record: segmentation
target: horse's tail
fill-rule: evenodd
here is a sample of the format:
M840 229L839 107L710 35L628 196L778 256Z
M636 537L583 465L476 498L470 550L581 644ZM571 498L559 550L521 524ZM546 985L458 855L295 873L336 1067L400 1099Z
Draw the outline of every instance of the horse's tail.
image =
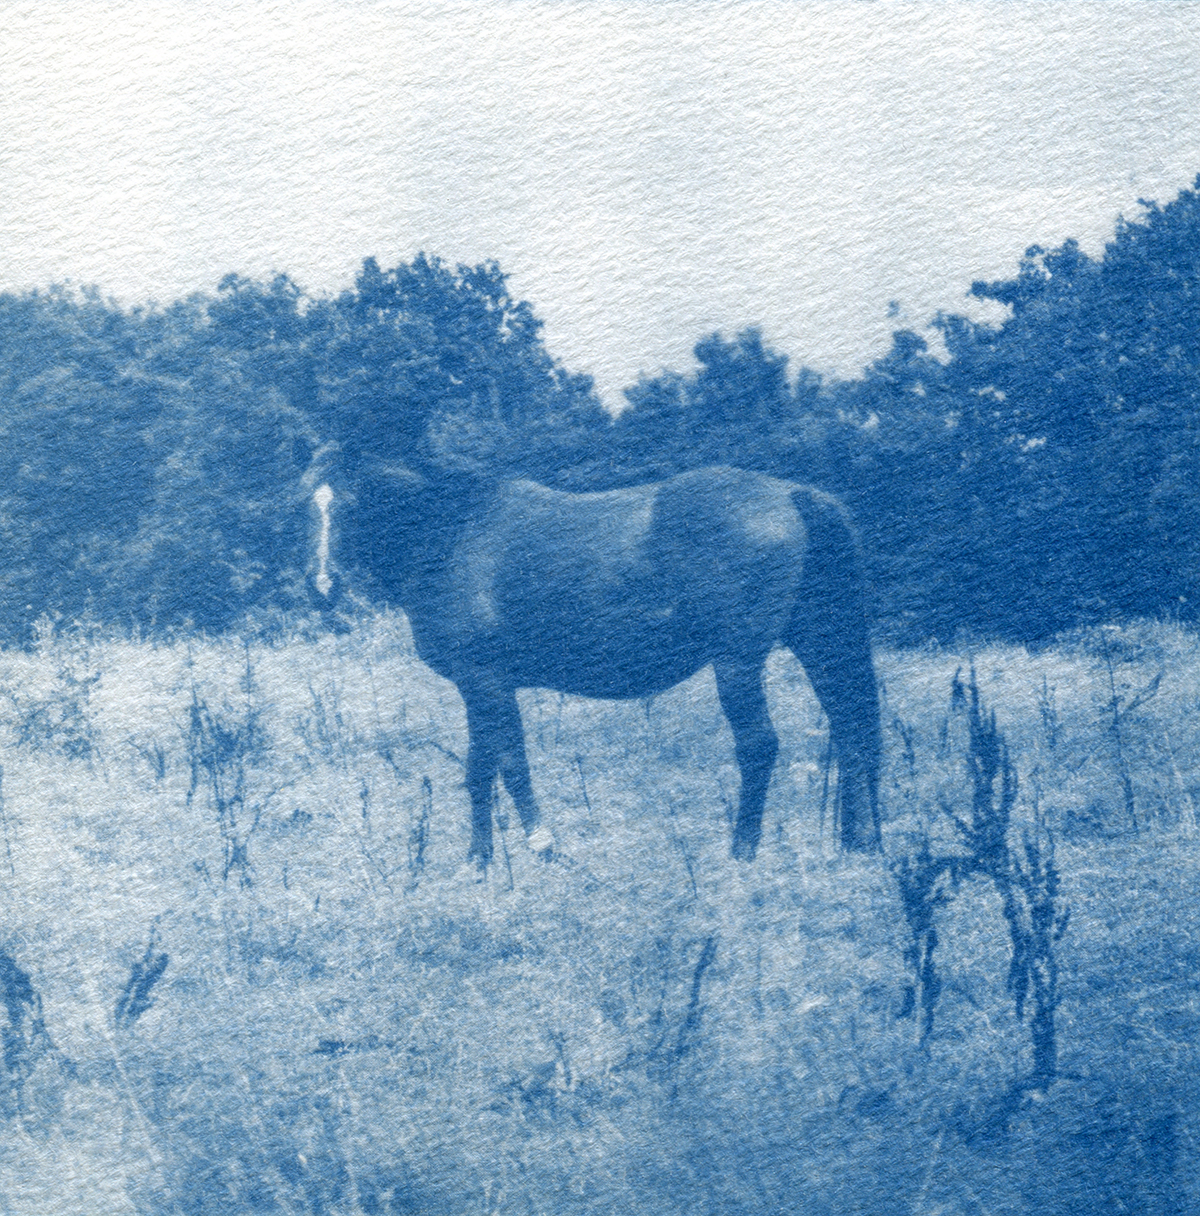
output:
M868 588L858 545L844 508L836 499L812 488L794 490L792 498L809 532L801 587L783 640L801 662L829 721L830 739L839 769L838 828L842 845L848 849L873 850L881 847L878 793L882 746L879 701L869 633Z

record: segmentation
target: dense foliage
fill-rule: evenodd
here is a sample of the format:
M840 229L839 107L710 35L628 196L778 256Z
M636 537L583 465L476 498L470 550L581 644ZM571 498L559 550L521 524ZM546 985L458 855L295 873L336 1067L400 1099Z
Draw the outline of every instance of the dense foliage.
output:
M973 294L1007 306L1008 319L993 327L953 314L935 318L946 352L936 358L914 332L897 332L891 350L852 382L826 383L805 368L795 375L756 330L701 340L691 374L664 371L627 389L628 409L611 421L585 377L569 373L548 354L531 305L513 298L498 266L452 267L425 255L386 271L368 259L352 289L334 298L311 298L284 275L264 284L229 275L215 292L159 308L122 309L93 292L45 291L0 297L0 637L19 641L42 612L154 627L194 624L209 630L302 607L312 521L301 478L316 447L334 439L345 454L401 458L417 466L530 477L574 489L629 484L701 464L730 463L800 478L841 494L851 505L865 541L883 629L906 641L968 633L1034 641L1076 624L1135 616L1196 616L1200 578L1200 178L1195 189L1119 225L1102 258L1089 258L1070 240L1054 251L1030 247L1013 279L972 285Z
M143 629L190 624L209 629L304 606L312 520L302 477L318 444L334 439L346 450L394 456L419 464L471 467L550 478L581 464L588 442L605 433L609 422L585 377L570 376L548 356L530 306L512 299L496 266L452 269L424 256L386 273L368 260L353 289L332 300L312 300L284 275L264 284L228 275L214 296L196 296L166 309L123 310L93 293L45 292L0 296L0 534L7 558L0 572L0 635L18 640L41 613L132 623Z
M1013 280L973 284L972 294L1007 305L1009 316L999 327L979 324L957 314L936 317L947 355L934 358L923 339L908 330L895 333L892 349L853 382L823 385L803 370L789 392L783 362L751 330L730 344L713 338L697 347L698 373L644 380L627 394L633 407L615 426L628 466L651 471L718 458L808 478L846 497L862 530L885 629L900 640L949 639L957 632L1035 641L1078 624L1140 616L1196 617L1200 592L1200 197L1200 181L1167 206L1146 203L1142 218L1122 221L1101 259L1088 258L1072 240L1055 250L1030 247Z

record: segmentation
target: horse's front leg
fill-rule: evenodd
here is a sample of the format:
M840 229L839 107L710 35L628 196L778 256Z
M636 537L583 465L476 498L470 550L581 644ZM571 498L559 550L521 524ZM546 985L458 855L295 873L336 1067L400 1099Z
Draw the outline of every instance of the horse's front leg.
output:
M525 748L524 733L514 690L480 692L472 690L463 693L467 708L469 739L467 765L467 785L472 807L472 839L469 856L485 869L493 854L492 821L495 776L499 773L518 810L530 847L542 854L550 853L554 843L552 835L540 822L540 815L533 793Z
M778 751L778 739L770 719L762 684L762 661L751 660L744 662L726 660L715 664L715 669L719 699L734 736L735 752L741 775L739 806L732 847L733 856L742 860L753 860L761 837L761 826L767 792Z
M523 726L514 691L510 692L500 705L498 737L500 741L499 764L502 779L518 811L530 848L547 857L553 851L554 841L551 831L541 823L540 812L534 796L526 752Z
M472 828L468 860L476 862L481 870L485 870L493 858L493 832L492 821L495 779L499 769L500 740L495 709L489 698L463 692L467 712L468 742L466 769L466 784L471 804Z

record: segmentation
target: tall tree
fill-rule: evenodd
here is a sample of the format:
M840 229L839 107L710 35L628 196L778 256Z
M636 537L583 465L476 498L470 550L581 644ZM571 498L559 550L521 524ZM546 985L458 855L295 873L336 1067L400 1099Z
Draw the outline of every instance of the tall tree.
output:
M321 432L337 439L349 453L391 456L434 468L480 468L548 476L580 456L607 423L588 377L570 374L547 353L533 308L510 295L506 277L495 263L454 268L424 254L384 272L372 258L366 261L353 289L335 301L324 370L324 391L317 417Z
M161 386L143 371L138 320L93 292L52 291L0 296L0 541L5 559L0 565L0 630L13 637L41 612L79 613L92 591L101 593L122 545L133 535L151 493L154 460L148 433L163 408Z
M729 340L714 332L693 348L699 368L689 376L667 370L652 378L643 377L624 392L629 406L617 419L612 433L623 480L648 480L702 465L725 464L802 477L823 485L837 478L831 467L843 428L829 404L819 375L802 368L793 386L787 378L787 357L765 346L760 330L751 327Z

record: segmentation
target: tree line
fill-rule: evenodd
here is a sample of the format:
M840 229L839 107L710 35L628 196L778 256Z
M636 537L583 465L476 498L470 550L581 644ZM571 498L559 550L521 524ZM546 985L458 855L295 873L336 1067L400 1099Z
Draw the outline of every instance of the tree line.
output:
M993 326L946 313L932 320L945 349L935 354L916 332L897 331L890 350L853 380L826 380L768 347L757 330L705 337L695 346L696 369L640 378L616 419L603 410L588 377L572 373L549 355L532 306L513 297L498 265L452 267L424 254L386 271L368 259L351 289L334 297L311 297L283 274L266 283L229 275L216 290L165 306L123 309L94 291L53 290L0 295L0 638L24 641L36 616L88 617L142 629L257 627L305 610L311 517L301 478L316 447L334 438L348 451L392 455L431 469L534 478L567 489L597 489L637 483L708 463L735 464L813 483L845 499L861 533L882 633L904 644L968 634L1034 642L1081 624L1163 614L1194 621L1200 606L1200 177L1193 188L1120 224L1101 257L1088 258L1072 240L1053 250L1030 247L1012 279L972 284L972 294L1006 306L1006 320Z

